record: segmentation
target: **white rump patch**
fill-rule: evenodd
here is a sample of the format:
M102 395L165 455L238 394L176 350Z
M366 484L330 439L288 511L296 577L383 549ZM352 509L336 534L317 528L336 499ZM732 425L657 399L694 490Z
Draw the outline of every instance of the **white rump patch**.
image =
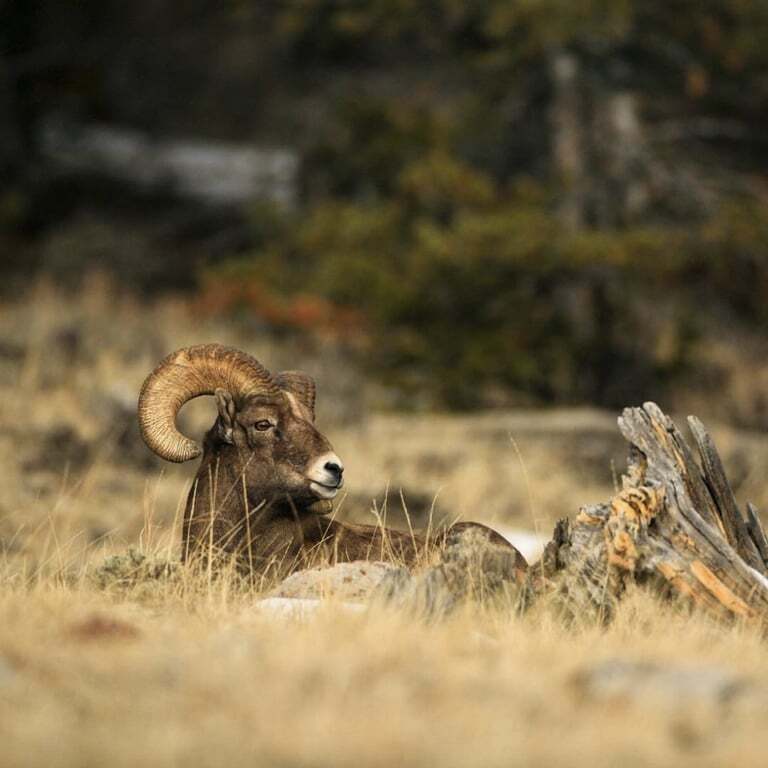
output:
M533 531L508 527L500 527L496 525L491 525L491 527L502 536L520 552L529 564L535 562L542 554L545 546L550 539Z

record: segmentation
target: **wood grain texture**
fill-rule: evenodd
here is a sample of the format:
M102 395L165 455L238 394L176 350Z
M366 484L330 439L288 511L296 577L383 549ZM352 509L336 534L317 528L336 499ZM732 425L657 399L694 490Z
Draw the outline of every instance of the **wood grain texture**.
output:
M651 588L662 595L678 597L712 614L768 623L768 584L765 580L768 542L754 507L748 506L746 520L740 512L712 438L698 418L689 420L701 463L697 463L694 454L675 424L652 402L637 408L626 408L617 422L630 447L628 467L620 490L609 503L582 508L572 523L561 520L539 563L531 567L528 577L526 603L530 604L546 594L558 598L571 616L593 615L607 621L630 584Z

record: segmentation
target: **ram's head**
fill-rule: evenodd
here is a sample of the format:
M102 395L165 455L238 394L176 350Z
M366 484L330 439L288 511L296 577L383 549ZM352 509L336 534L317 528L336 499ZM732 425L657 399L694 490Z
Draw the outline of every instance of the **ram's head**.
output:
M253 357L239 350L215 344L180 349L165 358L147 378L141 391L138 408L141 433L146 443L157 455L171 462L185 462L205 453L201 471L217 471L223 467L225 477L242 476L247 494L255 501L289 499L295 504L305 506L317 501L332 499L342 486L343 465L326 438L314 425L315 385L311 377L301 372L291 371L273 375ZM203 446L180 433L176 425L177 414L186 402L201 395L214 395L219 414Z

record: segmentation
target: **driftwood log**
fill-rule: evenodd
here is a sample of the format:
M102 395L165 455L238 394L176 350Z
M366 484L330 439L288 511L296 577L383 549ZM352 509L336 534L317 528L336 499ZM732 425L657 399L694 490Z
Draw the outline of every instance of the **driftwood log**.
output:
M768 624L768 542L754 506L747 505L745 515L739 510L712 438L699 420L691 416L688 421L695 446L695 454L671 419L651 402L642 407L626 409L618 420L619 429L630 445L628 465L621 489L609 502L583 507L574 520L560 519L540 561L530 566L521 585L520 572L504 553L456 556L463 545L476 550L479 543L469 536L464 544L459 540L447 549L441 563L411 578L405 574L385 585L385 596L399 603L411 602L420 610L434 616L443 615L464 597L478 594L477 587L471 589L454 575L446 579L446 569L453 563L462 563L460 570L472 584L486 584L483 594L514 594L523 609L545 598L556 600L571 616L609 621L630 584L648 588L665 597L679 599L715 615ZM479 568L463 567L473 561Z

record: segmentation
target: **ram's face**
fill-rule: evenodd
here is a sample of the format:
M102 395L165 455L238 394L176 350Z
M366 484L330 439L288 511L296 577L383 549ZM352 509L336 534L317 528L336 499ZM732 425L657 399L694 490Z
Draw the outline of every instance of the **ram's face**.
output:
M219 414L215 425L206 438L207 449L224 452L212 459L232 461L242 468L247 492L252 501L290 499L305 506L315 501L332 499L342 486L343 465L328 441L314 426L315 382L308 374L295 370L283 371L273 375L258 360L239 350L218 344L204 344L180 349L166 357L145 380L139 397L138 412L142 436L152 450L167 461L185 462L202 454L203 447L177 430L176 416L186 402L201 395L214 393ZM226 494L240 491L234 488Z
M264 498L277 500L284 497L303 505L321 499L333 499L343 484L343 465L325 436L318 431L313 422L311 411L293 395L286 392L277 397L253 397L235 409L232 433L232 439L244 459L246 484Z

